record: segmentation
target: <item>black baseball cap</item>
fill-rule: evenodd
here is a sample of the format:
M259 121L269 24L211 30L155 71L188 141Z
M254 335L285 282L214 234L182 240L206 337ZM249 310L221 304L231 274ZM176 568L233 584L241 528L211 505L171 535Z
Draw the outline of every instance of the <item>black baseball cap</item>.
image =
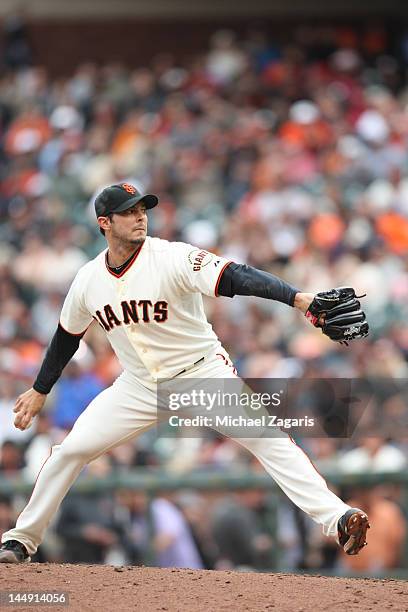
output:
M122 212L126 210L139 202L143 202L148 210L154 207L158 204L158 196L151 194L141 194L134 186L129 183L122 183L107 187L95 198L95 208L96 216L106 216L112 213Z

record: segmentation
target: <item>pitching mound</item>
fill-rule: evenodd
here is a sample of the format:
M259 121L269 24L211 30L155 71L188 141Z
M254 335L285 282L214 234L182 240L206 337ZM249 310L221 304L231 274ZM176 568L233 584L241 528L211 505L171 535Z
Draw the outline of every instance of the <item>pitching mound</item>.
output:
M39 592L55 593L63 591L69 593L69 606L53 605L28 605L23 603L4 609L33 610L87 611L130 611L207 612L233 609L239 611L313 612L332 610L408 610L408 584L404 581L351 579L283 574L257 574L253 573L201 571L131 567L91 566L48 564L28 564L24 565L0 565L0 591Z

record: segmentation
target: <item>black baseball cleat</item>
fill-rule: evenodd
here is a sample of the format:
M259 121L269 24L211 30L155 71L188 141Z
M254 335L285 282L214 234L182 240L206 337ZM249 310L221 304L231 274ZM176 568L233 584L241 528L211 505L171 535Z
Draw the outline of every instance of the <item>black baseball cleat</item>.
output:
M0 546L0 563L8 563L13 564L22 563L26 563L32 561L24 545L16 540L9 540Z
M347 555L356 555L363 547L367 545L366 538L366 534L370 526L367 514L358 508L351 508L338 520L338 537L339 543Z

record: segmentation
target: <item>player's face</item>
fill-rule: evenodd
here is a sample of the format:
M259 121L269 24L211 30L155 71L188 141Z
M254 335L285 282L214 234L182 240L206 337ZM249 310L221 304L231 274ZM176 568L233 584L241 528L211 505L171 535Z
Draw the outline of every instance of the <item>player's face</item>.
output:
M139 203L134 206L120 213L114 213L111 220L110 229L112 238L114 238L134 244L139 244L145 240L147 231L147 215L145 205L144 203Z

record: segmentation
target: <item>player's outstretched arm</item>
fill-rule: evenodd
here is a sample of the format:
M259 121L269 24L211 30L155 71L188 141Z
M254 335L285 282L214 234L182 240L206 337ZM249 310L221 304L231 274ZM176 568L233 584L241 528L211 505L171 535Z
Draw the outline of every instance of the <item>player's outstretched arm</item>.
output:
M359 298L365 296L357 296L355 290L351 287L341 287L316 294L304 293L277 277L273 275L246 265L231 263L224 270L218 285L218 294L230 297L237 295L255 296L279 301L300 310L315 327L321 328L323 333L336 342L346 343L350 340L363 338L368 335L369 328L365 314L361 309Z
M59 325L52 339L47 351L36 380L33 387L18 397L16 401L14 411L16 415L14 423L16 428L23 430L29 427L33 419L40 411L45 403L46 397L55 383L59 378L64 368L75 353L79 346L80 340L84 334L74 335L67 332Z
M292 286L282 279L269 273L244 264L231 263L225 268L219 282L218 287L217 294L229 297L236 295L242 295L259 297L276 300L290 306L294 306L300 309L306 308L307 296L311 298L307 307L312 300L314 296L310 294L303 294L296 288ZM296 304L294 299L300 295L304 297L298 297Z

